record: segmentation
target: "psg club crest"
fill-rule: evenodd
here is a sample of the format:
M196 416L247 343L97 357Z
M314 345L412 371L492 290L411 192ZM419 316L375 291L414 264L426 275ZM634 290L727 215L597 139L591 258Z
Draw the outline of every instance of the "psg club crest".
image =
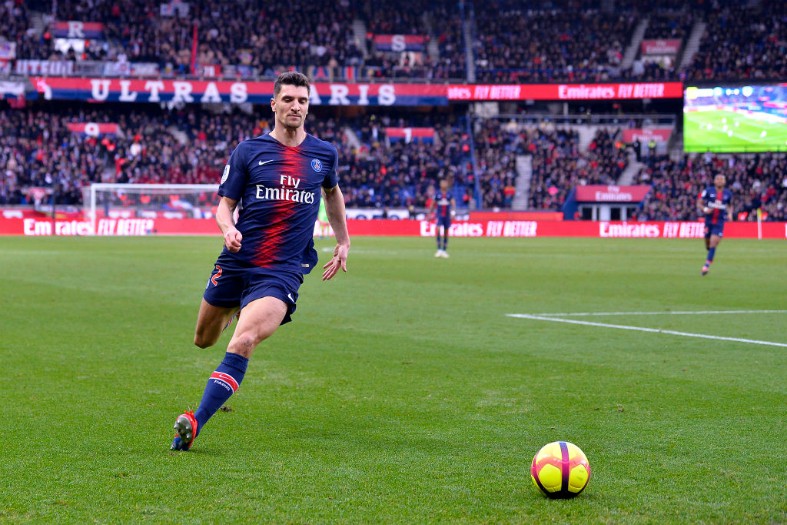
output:
M315 172L319 173L322 169L322 164L320 160L318 159L312 159L311 162L311 166Z

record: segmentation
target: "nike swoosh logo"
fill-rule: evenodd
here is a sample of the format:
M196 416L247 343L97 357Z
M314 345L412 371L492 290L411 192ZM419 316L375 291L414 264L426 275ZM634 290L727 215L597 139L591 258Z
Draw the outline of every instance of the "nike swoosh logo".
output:
M261 166L274 161L273 160L272 158L271 160L261 161L259 161L259 166Z

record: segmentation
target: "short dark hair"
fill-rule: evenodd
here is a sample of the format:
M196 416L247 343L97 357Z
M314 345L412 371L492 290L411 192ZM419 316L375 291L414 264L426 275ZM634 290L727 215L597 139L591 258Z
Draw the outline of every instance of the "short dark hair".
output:
M277 78L274 84L274 90L273 97L276 98L280 92L282 85L292 85L298 87L306 87L309 94L310 94L310 82L308 76L296 71L288 71L280 74Z

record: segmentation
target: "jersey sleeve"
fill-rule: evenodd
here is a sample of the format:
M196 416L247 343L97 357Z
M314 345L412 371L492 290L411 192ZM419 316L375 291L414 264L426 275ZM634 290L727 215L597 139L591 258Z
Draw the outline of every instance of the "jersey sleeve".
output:
M331 147L331 153L333 158L331 164L331 168L326 175L322 183L323 188L330 189L338 185L338 152L335 147Z
M226 197L238 201L242 198L249 176L248 169L248 165L245 158L243 143L240 143L232 153L228 162L224 169L221 180L218 192L219 196Z

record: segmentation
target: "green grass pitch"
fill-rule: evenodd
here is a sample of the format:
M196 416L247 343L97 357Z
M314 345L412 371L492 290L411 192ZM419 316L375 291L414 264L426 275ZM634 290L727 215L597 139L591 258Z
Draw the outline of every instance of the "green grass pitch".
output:
M452 239L449 259L434 259L433 239L355 237L347 274L322 283L316 271L304 283L295 319L258 348L241 389L208 424L190 453L169 452L174 418L185 408L196 406L208 376L221 360L229 333L213 349L199 350L191 342L197 305L220 244L219 238L0 238L0 262L3 269L0 357L3 365L0 459L0 522L9 523L629 523L787 523L787 242L725 239L708 277L698 274L705 256L702 240L534 239ZM586 491L574 500L549 500L539 494L529 479L529 463L540 446L554 440L570 440L586 452L594 474ZM322 262L332 244L319 241Z
M787 151L787 127L784 123L770 122L742 114L729 111L712 111L708 112L684 112L684 150L688 152L750 152Z

